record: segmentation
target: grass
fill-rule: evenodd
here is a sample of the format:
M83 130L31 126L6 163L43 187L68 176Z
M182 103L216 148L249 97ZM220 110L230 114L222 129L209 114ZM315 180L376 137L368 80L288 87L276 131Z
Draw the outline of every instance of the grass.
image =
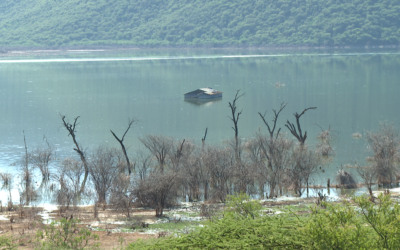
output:
M130 227L123 228L122 227L121 232L143 232L141 233L152 232L150 233L166 231L173 234L176 233L188 232L203 224L202 223L198 221L181 221L179 222L171 222L159 223L149 224L149 226L145 228L139 228L133 229Z
M195 221L184 221L180 222L176 222L178 223L172 222L164 223L150 224L148 228L150 229L162 231L176 231L184 229L190 227L196 227L202 224L201 222Z
M171 212L167 213L168 216L173 217L175 215L179 215L187 217L200 217L199 213L191 212L193 213L189 212L177 211L179 212Z

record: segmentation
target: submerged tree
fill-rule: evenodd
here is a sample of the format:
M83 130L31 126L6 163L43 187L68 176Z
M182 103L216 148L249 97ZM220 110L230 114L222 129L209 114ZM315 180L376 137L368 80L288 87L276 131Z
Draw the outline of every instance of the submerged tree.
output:
M1 190L5 190L8 191L8 208L12 208L13 205L12 200L12 191L11 193L13 186L13 180L14 176L12 174L8 173L0 173L0 178L2 183Z
M312 109L316 109L316 107L310 107L303 110L303 112L299 114L296 112L294 115L296 119L296 125L292 123L290 123L287 119L287 123L284 125L288 128L292 135L296 137L296 138L299 142L301 146L305 145L305 142L307 137L307 133L305 130L304 134L303 134L300 123L300 119L303 114L308 110ZM296 128L297 126L297 130Z
M122 157L116 149L112 148L102 147L98 147L95 151L90 158L89 170L92 183L96 192L99 204L107 204L107 197L114 182L119 175L122 171L123 166L120 165L120 160Z
M314 151L310 150L307 147L301 146L294 148L291 158L291 163L290 167L287 172L289 182L295 191L297 195L302 196L304 188L303 190L304 184L306 187L307 197L309 193L309 184L313 174L317 172L321 164L320 158Z
M372 185L374 184L376 176L375 169L371 166L360 166L357 164L356 163L356 168L359 175L363 181L369 192L371 199L373 196L372 189Z
M224 202L227 195L230 194L229 184L229 180L233 177L233 173L232 169L233 167L231 155L231 151L226 148L222 148L215 146L210 145L205 148L202 158L202 163L204 176L203 177L204 182L208 185L207 180L209 180L210 194L210 198Z
M25 155L21 158L20 172L20 176L21 180L20 187L21 187L20 194L20 204L25 203L25 205L29 205L31 201L35 200L37 197L37 193L33 183L33 177L34 179L33 172L33 167L30 161L30 153L28 152L25 135L23 131L24 140L25 151Z
M71 204L76 205L81 197L87 194L86 190L81 190L81 178L85 171L84 167L81 161L76 160L71 158L65 158L57 167L57 174L53 175L55 182L59 185L59 189L55 190L54 194L54 199L58 205L60 205L68 209Z
M292 142L282 137L281 132L281 127L276 132L278 118L280 114L287 104L282 103L278 111L273 109L274 114L272 120L272 125L269 124L266 119L266 111L264 114L258 113L267 128L269 135L266 136L260 132L256 134L257 141L260 152L260 159L262 163L266 162L267 166L267 171L261 171L260 173L264 174L268 182L270 191L269 195L270 199L276 195L275 190L276 186L281 184L282 176L286 167L288 164L290 154L290 150L292 146ZM264 167L264 164L260 165Z
M399 160L400 140L399 134L392 124L382 123L379 131L375 132L366 132L366 138L367 142L370 149L373 153L372 160L372 166L376 175L379 184L389 185L395 182L397 176L399 172L398 167Z
M317 152L323 156L325 156L334 155L335 153L331 145L332 140L334 139L333 130L332 130L329 125L329 128L324 130L320 126L321 132L318 133L317 138L319 141L318 145L317 146Z
M235 146L234 151L235 149L235 156L237 162L240 158L239 149L238 132L239 134L238 123L239 119L241 114L242 114L242 109L239 113L239 111L237 111L237 107L236 102L245 94L240 94L240 90L237 90L233 101L231 102L229 102L229 107L231 110L231 116L229 117L233 123L233 125L232 129L234 130Z
M45 148L37 148L31 153L30 158L31 163L37 168L39 169L42 175L41 187L45 187L46 185L50 180L50 170L49 168L52 157L55 149L51 147L46 138L45 135L43 139L46 141L47 147Z
M80 192L81 193L84 191L86 183L88 178L89 172L89 168L88 163L86 157L85 151L78 143L76 139L76 130L77 122L80 117L81 116L79 116L75 118L73 123L72 124L66 121L66 117L62 115L62 119L64 127L66 128L68 132L68 136L72 136L71 137L75 146L74 150L77 152L83 164L85 172L84 174L84 178L81 185Z

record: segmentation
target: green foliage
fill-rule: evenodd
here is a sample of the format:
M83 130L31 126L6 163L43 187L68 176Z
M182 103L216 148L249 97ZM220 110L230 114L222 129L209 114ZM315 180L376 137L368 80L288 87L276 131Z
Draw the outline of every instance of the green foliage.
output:
M315 208L307 226L307 233L311 241L313 248L320 249L397 249L400 244L400 206L392 201L388 195L379 195L377 204L372 202L366 197L359 197L355 198L356 208L347 203L336 205L327 203L323 204L328 208L325 210Z
M223 216L220 220L215 220L206 222L203 228L199 228L195 231L189 234L184 234L177 237L171 237L148 241L141 241L130 244L128 249L268 249L273 248L290 249L301 248L305 246L303 239L302 229L302 219L288 215L276 216L259 216L261 205L255 201L248 201L249 197L243 193L239 195L231 196L227 196L227 206Z
M232 213L227 213L222 219L207 223L204 227L197 230L189 234L178 237L172 237L150 241L141 241L130 244L129 249L257 249L284 248L294 249L292 248L300 248L305 245L302 238L301 229L297 231L299 220L291 218L287 215L283 216L271 216L251 218L251 217L234 216Z
M184 221L176 222L170 221L172 222L149 224L147 228L139 227L134 227L134 231L139 232L146 232L147 230L166 231L175 233L176 232L187 231L197 227L202 223L198 221ZM131 231L133 227L128 225L124 226L130 231Z
M12 250L17 249L17 245L18 244L14 243L13 237L8 235L2 235L4 236L0 236L0 249L3 250Z
M364 219L370 226L369 228L373 233L375 241L373 246L377 248L382 247L386 249L397 249L400 245L400 204L393 204L392 200L391 200L389 195L385 195L381 194L378 198L379 202L376 206L372 203L365 197L358 198L357 201Z
M23 0L3 0L0 4L0 45L17 46L103 45L111 44L145 46L211 46L216 47L234 45L238 46L249 45L372 45L399 44L400 38L400 0L378 0L374 1L348 0L339 1L325 0L262 1L252 0L241 1L237 0L151 0L145 1L133 0L129 1L125 0L110 1L102 0L64 0L43 0L39 1Z
M90 244L89 241L95 241L99 239L98 235L91 233L88 229L84 228L78 228L77 224L79 221L75 219L67 219L63 218L58 222L53 222L43 230L38 230L36 237L36 249L86 249L97 249L99 245L98 243L94 243Z
M358 211L353 208L349 203L345 203L338 205L328 203L324 203L321 205L326 206L326 209L321 209L317 208L313 209L313 213L307 225L306 230L309 235L311 246L315 249L369 249L370 241L370 236L368 228L364 226Z
M258 216L262 207L260 203L259 202L254 200L250 200L250 198L247 194L243 193L241 193L237 195L228 195L226 198L226 213L232 213L235 215L254 218Z
M273 249L397 249L400 244L400 205L394 203L389 196L380 195L375 203L369 201L367 197L360 197L354 198L355 204L344 202L340 204L329 203L325 202L322 207L313 207L310 215L298 216L292 212L278 215L253 216L243 216L246 214L242 208L246 202L241 202L249 198L244 195L229 197L228 207L222 219L207 223L204 228L199 229L190 234L148 241L142 241L130 244L128 249Z

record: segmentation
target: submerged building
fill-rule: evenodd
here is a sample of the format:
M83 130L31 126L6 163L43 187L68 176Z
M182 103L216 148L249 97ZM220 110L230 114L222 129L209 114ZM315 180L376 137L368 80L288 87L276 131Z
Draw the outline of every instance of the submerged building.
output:
M205 88L201 88L184 94L184 98L190 98L205 99L209 99L222 98L222 92L221 92L209 87Z

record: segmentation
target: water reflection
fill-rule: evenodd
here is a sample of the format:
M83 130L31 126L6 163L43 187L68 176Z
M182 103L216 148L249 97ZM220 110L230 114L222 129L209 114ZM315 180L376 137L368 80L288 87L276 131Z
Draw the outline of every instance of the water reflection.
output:
M195 106L210 106L221 101L222 101L222 96L221 98L209 99L190 98L185 98L184 101L191 104Z

